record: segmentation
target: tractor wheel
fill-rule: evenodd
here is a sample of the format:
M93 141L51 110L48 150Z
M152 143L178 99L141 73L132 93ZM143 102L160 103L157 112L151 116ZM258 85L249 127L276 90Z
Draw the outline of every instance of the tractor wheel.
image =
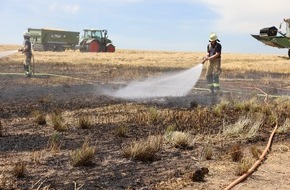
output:
M109 52L115 52L115 46L111 44L110 44L106 47L106 51Z
M101 46L99 42L97 41L91 41L88 46L89 53L90 52L100 52L101 48Z

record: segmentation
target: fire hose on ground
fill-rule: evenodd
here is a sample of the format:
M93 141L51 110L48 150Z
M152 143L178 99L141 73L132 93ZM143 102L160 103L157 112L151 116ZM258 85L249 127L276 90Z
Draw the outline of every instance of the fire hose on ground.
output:
M265 160L266 156L270 149L273 141L273 138L278 127L278 126L277 122L276 125L273 130L268 141L268 143L266 147L263 152L259 158L249 170L244 174L228 185L224 190L229 190L231 189L238 184L243 181L258 169L259 166L261 166L262 162Z

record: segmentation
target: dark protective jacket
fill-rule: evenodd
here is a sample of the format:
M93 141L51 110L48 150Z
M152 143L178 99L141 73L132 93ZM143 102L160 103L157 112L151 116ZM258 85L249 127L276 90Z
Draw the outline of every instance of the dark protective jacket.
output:
M25 39L24 42L24 51L23 52L26 56L31 58L32 54L31 45L31 43L29 39Z
M210 44L208 44L207 49L207 51L209 54L211 56L217 53L217 52L221 54L216 58L221 58L221 55L222 47L220 43L216 42L214 46L213 46Z

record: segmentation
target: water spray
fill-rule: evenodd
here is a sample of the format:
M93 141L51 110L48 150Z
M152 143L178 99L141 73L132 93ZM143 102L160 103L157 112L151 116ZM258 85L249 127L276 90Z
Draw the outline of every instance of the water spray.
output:
M10 51L6 51L0 52L0 58L5 57L11 55L12 55L18 52L18 50L12 50Z
M194 67L183 71L165 74L161 76L155 77L150 77L142 81L134 81L128 84L127 86L116 91L113 95L115 97L127 99L155 98L156 97L179 97L187 95L189 92L195 85L199 78L202 72L203 64L200 63Z

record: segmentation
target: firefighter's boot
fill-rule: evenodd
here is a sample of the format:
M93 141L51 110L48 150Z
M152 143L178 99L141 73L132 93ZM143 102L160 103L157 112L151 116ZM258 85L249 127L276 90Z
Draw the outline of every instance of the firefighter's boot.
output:
M213 75L208 75L206 76L208 87L211 93L214 93L214 86L213 79Z
M220 90L219 76L220 75L217 74L213 75L213 86L214 92L219 92Z
M27 77L31 77L30 66L29 65L25 65L24 63L25 76Z

